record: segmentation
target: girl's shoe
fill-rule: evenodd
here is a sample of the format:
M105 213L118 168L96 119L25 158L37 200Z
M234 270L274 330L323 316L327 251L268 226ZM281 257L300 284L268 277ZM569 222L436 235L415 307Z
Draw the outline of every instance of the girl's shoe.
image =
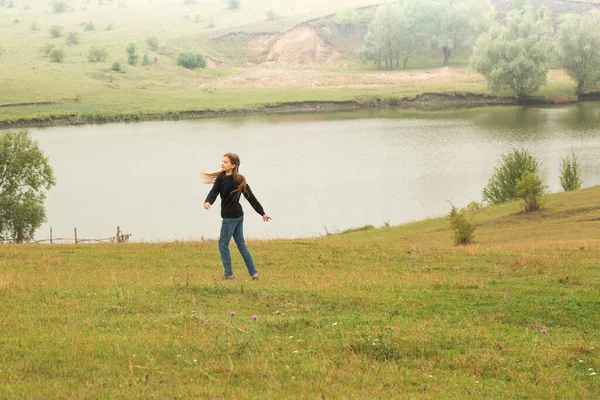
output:
M232 280L236 277L233 274L229 275L225 275L225 273L221 278L221 280Z
M258 273L254 273L256 274L252 275L252 279L254 280L258 280L260 279Z

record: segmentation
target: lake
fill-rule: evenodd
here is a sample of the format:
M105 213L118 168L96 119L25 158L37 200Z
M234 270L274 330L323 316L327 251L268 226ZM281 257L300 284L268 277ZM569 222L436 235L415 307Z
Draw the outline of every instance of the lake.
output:
M460 208L472 201L481 201L481 193L502 155L517 147L528 149L542 164L541 177L552 192L560 191L559 170L561 158L575 153L581 165L584 188L600 184L600 103L588 103L569 107L539 108L497 107L427 111L392 109L306 114L271 115L212 119L37 128L29 130L49 158L58 183L49 191L46 206L48 221L37 231L36 239L46 239L52 226L54 237L71 237L76 226L79 238L104 238L114 236L117 225L135 241L159 241L213 239L218 237L220 226L220 199L209 212L201 208L210 187L202 184L200 173L218 171L223 153L234 152L241 156L241 169L255 194L273 220L265 224L244 199L246 237L253 239L311 237L366 225L399 224L447 214L452 203Z

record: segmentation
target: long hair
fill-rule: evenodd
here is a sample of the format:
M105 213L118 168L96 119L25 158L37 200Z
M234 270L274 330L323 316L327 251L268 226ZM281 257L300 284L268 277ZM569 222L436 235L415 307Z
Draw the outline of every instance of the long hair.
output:
M232 173L234 181L236 188L232 192L232 194L238 194L243 193L247 194L247 183L245 177L239 173L239 168L241 163L240 159L238 155L233 153L226 153L223 157L227 157L234 166ZM224 173L221 171L210 173L202 173L203 179L204 177L203 183L208 184L214 184L215 180L219 176Z

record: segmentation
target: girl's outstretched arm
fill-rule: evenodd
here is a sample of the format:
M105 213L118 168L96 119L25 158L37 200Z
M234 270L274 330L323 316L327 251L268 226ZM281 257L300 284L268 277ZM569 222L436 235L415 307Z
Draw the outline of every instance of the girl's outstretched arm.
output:
M205 200L205 202L203 207L207 210L209 210L211 206L215 201L219 193L219 188L221 177L222 176L218 176L215 181L212 187Z

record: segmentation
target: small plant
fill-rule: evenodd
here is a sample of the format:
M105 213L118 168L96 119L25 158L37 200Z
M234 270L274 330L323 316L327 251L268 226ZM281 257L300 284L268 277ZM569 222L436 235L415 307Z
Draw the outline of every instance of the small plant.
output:
M55 25L54 25L50 27L49 32L51 36L51 37L56 38L63 36L63 32L64 28L63 26Z
M177 65L181 66L187 69L206 68L206 61L204 57L200 54L193 52L184 52L180 53L177 59Z
M560 179L561 185L564 191L570 191L577 190L581 189L583 182L580 176L580 166L574 153L572 153L570 158L566 157L561 160L561 164L560 173L561 171Z
M43 55L47 57L55 46L55 45L50 43L46 43L40 46L40 51Z
M454 234L454 241L456 245L464 245L473 243L474 239L474 235L476 228L472 220L477 210L478 209L470 205L465 208L459 210L450 202L452 208L448 216L449 222Z
M143 59L142 65L144 66L148 66L150 63L149 58L147 53L145 53Z
M36 21L34 21L30 24L29 29L32 31L36 31L40 30L40 23Z
M326 25L322 27L321 30L324 34L328 36L332 36L333 32L331 28L327 25Z
M271 21L279 19L279 17L273 10L269 10L266 12L266 16L269 21Z
M84 27L84 31L94 31L95 29L95 25L90 20Z
M240 0L228 0L228 9L239 9L241 5L241 4Z
M65 40L68 45L76 45L80 43L80 41L78 33L74 31L72 31L68 33Z
M53 62L62 63L64 59L64 52L62 49L54 48L50 51L49 56L51 61Z
M524 212L530 212L535 211L541 208L541 199L546 189L537 173L527 172L517 183L516 188L517 194L523 202L523 208Z
M118 62L114 62L111 68L111 69L116 72L120 72L122 71L121 66L122 65Z
M89 50L88 53L88 61L91 62L101 62L105 60L107 54L106 49L104 46L98 45L92 45Z
M513 149L513 152L508 155L502 155L502 161L500 165L495 168L495 173L490 179L487 186L483 190L483 200L492 205L502 204L518 198L516 187L517 182L528 172L537 174L539 170L539 163L526 149Z
M138 58L137 50L137 46L134 42L130 42L127 47L126 51L128 54L128 63L131 65L136 65Z

